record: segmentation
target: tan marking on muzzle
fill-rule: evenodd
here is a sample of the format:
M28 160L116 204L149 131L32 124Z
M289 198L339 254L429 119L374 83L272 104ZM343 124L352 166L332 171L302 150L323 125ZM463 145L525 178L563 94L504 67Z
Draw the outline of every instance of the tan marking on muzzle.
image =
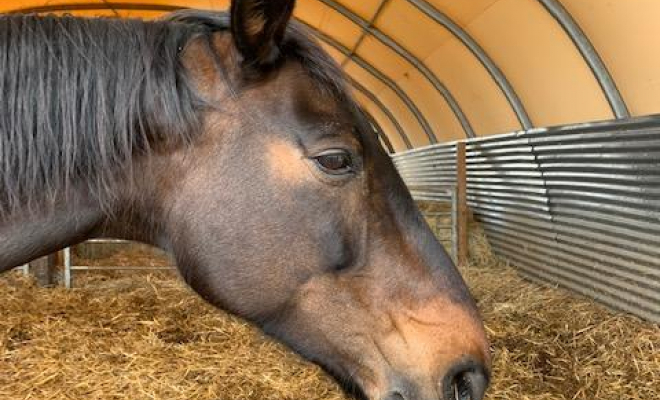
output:
M401 371L419 379L440 379L449 369L462 360L469 358L482 363L486 368L490 367L490 353L488 341L480 320L473 313L457 304L445 299L437 299L426 303L415 310L396 310L391 313L393 327L384 346L390 363Z

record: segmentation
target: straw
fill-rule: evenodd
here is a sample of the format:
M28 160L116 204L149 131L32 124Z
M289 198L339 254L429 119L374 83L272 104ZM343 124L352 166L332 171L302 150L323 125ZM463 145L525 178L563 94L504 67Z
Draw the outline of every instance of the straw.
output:
M0 277L1 308L0 329L0 399L12 400L25 399L157 399L178 400L347 399L332 379L316 366L303 360L283 346L263 336L258 330L241 320L208 306L188 289L171 273L77 273L75 290L37 288L33 281L14 272ZM462 271L481 309L494 351L494 373L488 399L527 400L555 399L644 400L660 399L660 327L608 309L568 292L527 282L502 260L494 256L481 229L473 223L470 242L471 264ZM80 260L88 264L160 266L170 264L170 260L139 249L132 251L121 251L107 260Z

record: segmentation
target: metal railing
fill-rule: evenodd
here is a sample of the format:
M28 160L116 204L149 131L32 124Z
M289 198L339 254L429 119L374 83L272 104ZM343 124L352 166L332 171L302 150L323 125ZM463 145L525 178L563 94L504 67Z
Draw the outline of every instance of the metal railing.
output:
M77 265L74 263L70 248L66 248L63 250L64 258L64 264L63 281L66 288L70 288L73 287L73 275L75 271L157 271L172 271L176 267L155 267L143 266L105 265ZM103 244L114 243L125 244L133 243L125 240L113 239L90 239L84 243Z
M29 275L30 270L30 266L29 264L25 264L21 266L15 268L15 270L20 271L25 275Z
M477 139L467 140L467 199L476 219L482 223L495 252L509 260L527 277L540 282L556 284L593 298L612 307L632 313L654 322L660 322L660 115L642 118L537 129ZM451 163L457 147L455 143L427 147L394 154L393 158L402 176L416 199L430 200L446 198L436 188L454 182L456 167Z
M449 201L449 211L422 211L429 225L440 241L448 250L454 262L458 262L459 252L458 234L459 230L459 207L457 186L448 186L437 188L437 191L443 195L443 202ZM441 234L446 231L450 231L448 236ZM448 220L448 223L444 222Z

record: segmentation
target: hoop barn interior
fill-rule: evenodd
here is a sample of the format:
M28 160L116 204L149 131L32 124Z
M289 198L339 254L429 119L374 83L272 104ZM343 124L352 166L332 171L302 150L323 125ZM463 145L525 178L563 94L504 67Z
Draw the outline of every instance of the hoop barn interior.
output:
M609 119L616 117L601 84L571 38L545 7L545 3L557 3L567 11L589 39L612 78L632 117L660 112L656 71L660 69L660 52L649 51L660 31L653 17L660 14L660 3L653 0L624 1L570 0L553 1L525 0L478 0L467 2L447 0L368 0L357 2L334 0L300 0L294 15L325 38L325 45L350 76L382 104L377 104L360 92L357 97L382 128L398 152L408 147L387 113L401 126L412 147L424 146L433 141L443 142L465 138L469 134L485 136L514 131L525 127L524 118L512 104L512 97L517 99L531 126L540 127ZM177 8L227 9L227 0L162 0L124 1L27 0L20 2L8 1L0 3L0 12L65 12L78 15L153 18ZM495 78L484 58L501 71L511 93ZM452 22L466 37L458 37L450 25L444 25L438 21ZM468 45L470 40L484 53L481 57Z
M322 44L354 81L355 94L398 152L473 136L479 138L531 128L613 119L617 116L600 82L566 31L540 0L362 0L299 0L295 17L317 32ZM262 399L344 399L343 395L327 376L241 322L207 308L169 276L88 277L76 291L37 289L28 281L13 275L0 278L0 286L12 296L10 315L0 326L0 398L75 398ZM602 307L565 291L539 286L522 280L504 261L494 256L476 226L473 232L472 264L463 270L480 303L494 347L496 367L490 399L660 399L660 327ZM631 117L659 113L660 51L652 51L660 34L660 2L653 0L559 0L589 39L613 79ZM28 0L0 2L0 12L70 13L83 16L155 18L177 8L227 9L227 0L153 0L133 1ZM462 38L439 20L451 22L468 36ZM486 61L492 62L507 82L498 81ZM468 43L476 43L481 55ZM46 337L56 340L45 346Z

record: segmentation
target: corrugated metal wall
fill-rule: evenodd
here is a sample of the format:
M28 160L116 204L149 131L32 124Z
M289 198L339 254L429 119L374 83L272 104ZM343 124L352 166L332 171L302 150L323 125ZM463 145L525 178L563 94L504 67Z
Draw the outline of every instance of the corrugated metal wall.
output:
M471 210L483 225L495 252L506 258L530 279L559 285L654 322L660 322L660 115L623 121L583 124L544 129L537 129L467 141L468 199ZM393 158L415 198L428 200L443 199L436 191L439 186L451 184L455 177L455 144L436 145L395 154Z

